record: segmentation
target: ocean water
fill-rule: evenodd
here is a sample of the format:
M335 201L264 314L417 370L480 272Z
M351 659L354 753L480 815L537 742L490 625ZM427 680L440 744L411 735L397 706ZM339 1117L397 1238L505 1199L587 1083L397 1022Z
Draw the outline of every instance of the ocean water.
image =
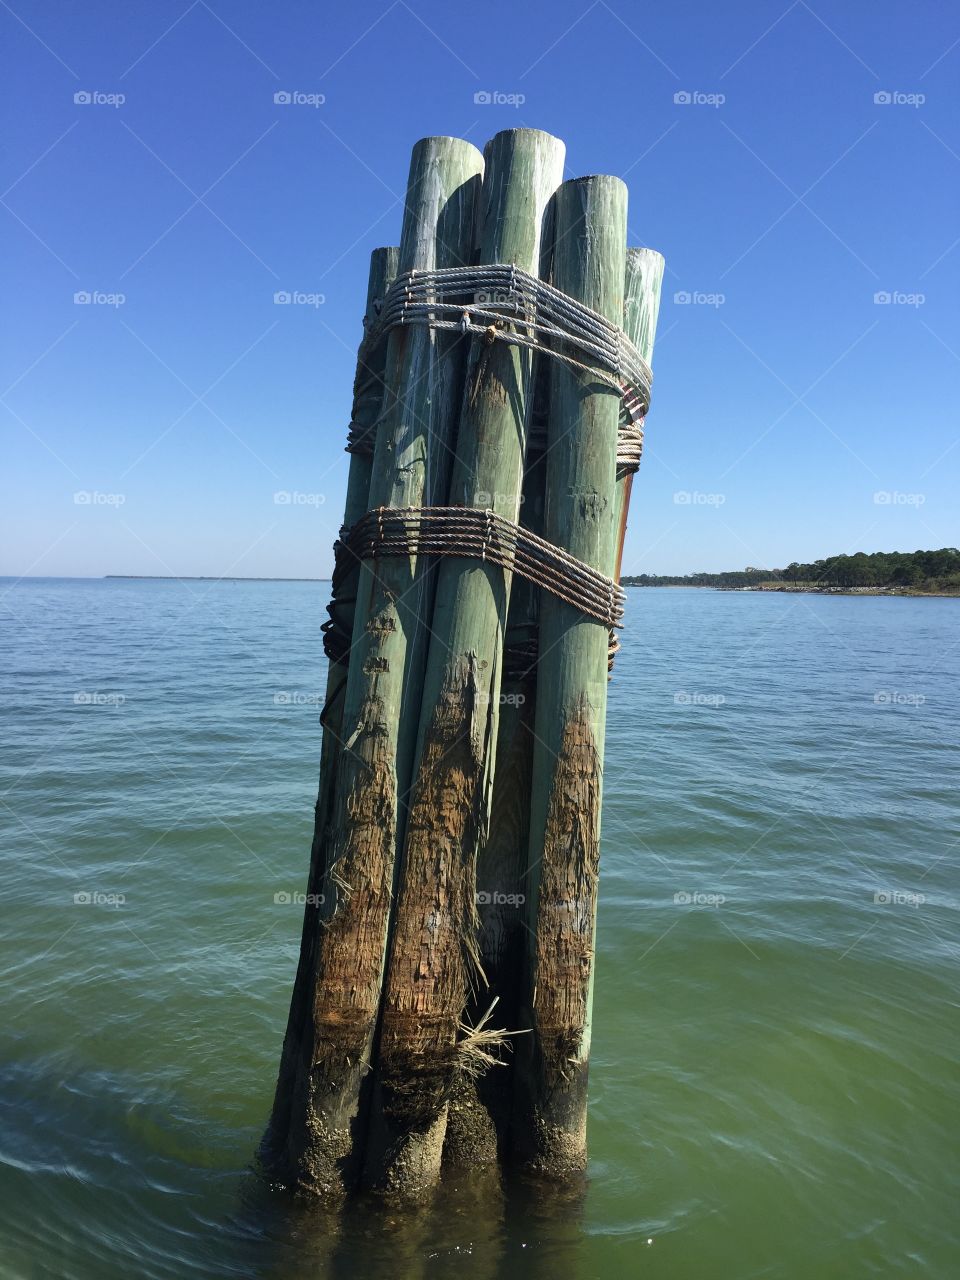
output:
M297 952L300 907L284 900L304 888L319 749L317 718L324 675L320 636L328 584L28 580L1 583L3 750L0 795L3 982L0 1021L0 1276L73 1280L328 1276L648 1278L658 1280L843 1280L960 1275L958 1143L957 920L960 601L633 590L610 700L590 1123L591 1165L585 1194L558 1201L512 1187L506 1208L471 1187L446 1186L432 1214L415 1218L356 1208L340 1226L259 1182L251 1163L269 1108Z

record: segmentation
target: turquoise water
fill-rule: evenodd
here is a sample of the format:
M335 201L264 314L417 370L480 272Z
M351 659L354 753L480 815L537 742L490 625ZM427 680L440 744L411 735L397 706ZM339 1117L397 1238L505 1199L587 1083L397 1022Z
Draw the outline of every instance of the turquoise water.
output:
M421 1222L354 1211L337 1239L322 1216L261 1185L249 1168L269 1107L297 949L300 908L274 899L303 889L319 750L320 636L328 585L34 580L3 584L2 821L3 989L0 1023L0 1275L19 1278L398 1276L821 1280L960 1275L958 1195L957 913L960 601L633 590L610 704L591 1116L592 1170L583 1202L551 1203L516 1189L507 1214L454 1186Z

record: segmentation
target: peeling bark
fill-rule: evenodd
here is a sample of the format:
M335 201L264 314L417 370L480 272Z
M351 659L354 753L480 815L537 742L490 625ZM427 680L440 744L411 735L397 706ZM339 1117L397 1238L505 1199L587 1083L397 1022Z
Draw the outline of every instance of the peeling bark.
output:
M547 1086L552 1091L562 1087L568 1076L568 1066L579 1059L587 1021L588 990L593 954L593 928L598 884L601 787L600 762L594 739L589 709L582 702L566 725L552 783L542 855L536 947L536 984L533 995L533 1012L540 1035Z
M590 995L599 868L599 840L602 785L601 762L593 731L594 714L584 698L567 720L551 783L540 871L531 1019L536 1039L530 1071L536 1083L531 1104L536 1141L523 1154L528 1171L560 1181L582 1171L586 1165L586 1098L589 1052Z
M489 698L478 698L477 660L471 657L450 670L425 739L407 825L403 879L397 907L397 923L391 947L378 1054L379 1124L368 1159L370 1181L400 1195L408 1182L415 1189L439 1167L447 1104L456 1076L458 1031L471 979L476 977L476 853L485 787L485 763L491 712Z
M331 583L330 619L323 630L333 629L335 661L328 663L326 693L321 719L323 729L318 795L314 811L314 822L300 950L270 1121L260 1149L260 1160L271 1175L284 1177L283 1154L289 1135L293 1092L310 1015L311 977L315 971L319 924L319 897L323 890L326 852L331 848L330 821L335 808L335 787L341 742L342 715L350 654L336 651L352 639L360 565L338 558ZM397 273L399 249L388 247L372 250L364 317L364 336L359 348L351 415L351 439L373 435L384 399L385 343L370 341L383 296ZM343 523L348 528L368 510L373 451L351 450Z
M305 1123L305 1132L292 1131L288 1147L288 1158L296 1185L333 1199L356 1180L360 1156L354 1145L360 1086L370 1067L370 1055L382 981L383 944L391 902L394 848L392 835L396 818L396 788L381 704L372 698L364 706L364 728L351 752L342 758L339 780L344 800L340 832L325 878L313 975L311 1025L296 1086Z

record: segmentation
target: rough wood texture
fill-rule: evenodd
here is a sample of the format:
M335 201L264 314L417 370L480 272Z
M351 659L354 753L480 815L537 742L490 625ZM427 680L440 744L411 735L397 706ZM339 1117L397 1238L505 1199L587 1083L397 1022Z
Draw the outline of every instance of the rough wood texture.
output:
M331 662L328 667L325 702L321 722L323 726L319 785L299 959L284 1041L272 1113L260 1155L269 1168L283 1149L288 1135L293 1085L302 1048L303 1032L309 1017L310 979L315 963L319 915L318 896L321 892L336 771L340 753L342 711L348 664ZM381 410L384 392L385 344L371 344L368 339L384 295L397 273L399 250L396 246L372 250L364 315L364 337L359 347L350 422L359 429L373 429ZM373 452L351 452L343 523L348 528L368 510ZM349 565L330 603L331 619L352 637L359 564Z
M477 869L480 967L487 981L476 985L468 1003L467 1022L475 1026L495 1001L495 1024L510 1029L521 1028L520 1016L525 932L524 902L528 894L527 875L536 693L536 663L540 590L527 580L516 579L511 594L504 645L505 655L489 832L479 850ZM460 1139L458 1130L466 1124L477 1131L477 1110L483 1110L494 1130L501 1161L507 1153L513 1098L514 1051L501 1067L464 1084L451 1107L445 1159L462 1164L459 1153L469 1147ZM545 437L550 361L539 361L524 475L520 525L538 535L543 536ZM549 279L549 252L553 233L547 230L540 274Z
M418 714L434 573L412 556L363 562L359 574L352 654L344 699L342 744L320 912L317 951L311 982L311 1014L293 1094L286 1158L294 1184L333 1199L351 1187L359 1176L369 1094L366 1082L379 1006L401 818L399 801L407 789L411 746L400 729ZM454 427L462 393L463 342L456 336L420 327L392 331L387 343L385 400L371 476L369 506L417 506L441 502L447 490ZM415 146L412 158L398 265L400 271L465 265L474 245L475 207L483 161L478 150L460 139L427 137Z
M544 592L541 601L530 847L531 936L527 988L531 1034L518 1049L517 1100L513 1132L519 1159L529 1172L561 1180L582 1170L586 1163L586 1091L589 1048L589 1016L599 852L601 780L607 685L607 631L576 610ZM618 394L557 363L552 367L546 469L545 536L606 573L614 562L617 535L615 437L619 412ZM553 277L556 285L619 324L622 320L625 271L626 188L619 179L602 176L566 182L557 193Z
M476 860L488 826L510 574L495 564L465 557L447 557L440 563L400 889L386 985L376 1073L377 1089L368 1156L368 1182L394 1198L420 1197L439 1175L448 1100L465 1070L475 1063L461 1029L470 981L483 981L476 968ZM534 356L528 349L476 339L472 345L448 501L450 505L489 508L513 521L518 517ZM481 204L480 262L513 262L530 273L539 269L544 211L562 176L564 144L539 130L517 129L498 134L488 146ZM478 1132L462 1124L459 1133L478 1161L496 1153L496 1139L477 1112ZM518 318L505 298L504 319Z

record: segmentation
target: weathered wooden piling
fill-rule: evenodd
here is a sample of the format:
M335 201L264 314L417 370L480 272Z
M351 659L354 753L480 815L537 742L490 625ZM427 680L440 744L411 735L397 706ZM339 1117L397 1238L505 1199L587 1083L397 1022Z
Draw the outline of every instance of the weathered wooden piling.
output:
M343 701L353 633L359 566L357 558L341 552L337 557L331 589L326 647L329 660L325 697L320 721L323 727L319 784L299 959L284 1041L272 1114L261 1152L268 1167L273 1164L283 1149L288 1135L292 1091L302 1048L302 1033L309 1020L310 980L315 961L325 855L330 846L329 822L334 806L334 789L341 744ZM386 344L376 338L375 327L385 292L397 274L399 248L385 247L372 250L363 320L364 334L359 347L347 448L350 454L343 524L347 529L368 510L376 428L383 403Z
M654 250L643 247L627 248L624 293L623 330L649 366L652 360L665 262L663 256ZM635 469L617 466L617 478L616 523L619 531L615 564L609 572L619 582L630 500Z
M478 908L481 924L478 942L481 965L488 981L471 999L472 1016L476 1018L496 997L498 1020L506 1027L520 1026L519 1006L524 942L528 936L519 904L529 892L527 870L533 766L540 592L531 582L519 581L511 594L506 643L508 657L503 680L490 831L478 863L478 885L500 887L500 901L488 891ZM648 248L628 248L626 257L623 316L623 330L649 364L652 356L664 265L662 255ZM520 520L524 526L542 535L545 486L546 423L548 416L550 363L542 360L534 424L529 435ZM476 1082L476 1093L497 1126L502 1151L509 1133L513 1079L509 1071L488 1072ZM620 531L615 576L618 580L634 467L617 465L616 524ZM541 272L549 278L549 261L546 257ZM552 234L545 249L552 253Z
M481 154L462 139L427 138L413 151L400 249L376 251L371 263L365 337L358 358L349 448L353 454L324 648L330 658L319 789L301 950L271 1123L262 1150L272 1175L334 1203L360 1183L400 1203L424 1202L440 1180L441 1163L484 1195L498 1185L488 1172L500 1163L565 1182L583 1170L610 626L620 619L619 575L632 477L638 461L663 262L653 250L626 250L626 189L615 177L591 177L560 184L564 147L549 134L518 128L498 134Z
M345 693L330 852L326 858L316 953L311 981L311 1013L293 1093L286 1161L295 1184L332 1198L354 1185L361 1167L368 1092L364 1088L379 1007L400 824L400 798L407 787L410 751L401 728L417 718L433 585L432 566L413 556L364 561L360 568L351 656ZM377 435L369 495L370 508L432 505L445 499L462 388L462 339L424 326L394 329L387 342L385 403ZM400 272L466 265L471 257L482 156L472 145L454 138L426 138L415 146L411 163L398 266Z
M602 764L607 690L608 629L546 592L541 598L530 847L531 935L526 979L532 1035L516 1067L517 1099L513 1131L519 1159L530 1172L563 1179L586 1168L586 1101L599 851ZM614 562L617 529L615 441L620 410L620 396L588 373L557 362L551 370L546 477L545 535L600 572L608 573ZM622 321L626 242L626 188L618 178L600 176L567 181L557 193L553 283L618 325Z
M520 1015L526 928L525 911L533 758L540 589L531 582L521 578L513 583L504 637L504 658L489 830L479 849L477 871L479 925L477 943L483 979L471 992L466 1021L476 1024L493 1005L497 1026L527 1032ZM447 1134L447 1146L452 1160L461 1160L460 1151L467 1150L474 1165L479 1162L477 1152L457 1135L461 1126L474 1135L477 1131L476 1108L483 1107L497 1140L487 1158L504 1157L508 1149L513 1100L513 1043L501 1066L467 1082L452 1099ZM540 358L525 460L520 525L535 534L543 536L545 440L550 364L547 358ZM547 226L540 273L548 279L553 232Z
M378 1050L376 1106L368 1156L368 1179L392 1196L418 1196L438 1178L449 1097L460 1076L476 1065L471 1040L462 1028L469 984L483 978L476 970L476 858L487 831L503 657L503 636L512 575L494 563L453 554L440 563L403 861ZM472 342L447 506L487 508L515 522L519 514L526 430L534 359L531 349L490 341L485 335ZM559 140L536 130L516 129L497 134L488 148L481 201L480 263L511 263L532 274L539 268L544 211L562 176L564 148ZM494 302L505 324L521 325L535 318L520 311L518 298L507 296ZM485 1124L481 1109L474 1119Z

